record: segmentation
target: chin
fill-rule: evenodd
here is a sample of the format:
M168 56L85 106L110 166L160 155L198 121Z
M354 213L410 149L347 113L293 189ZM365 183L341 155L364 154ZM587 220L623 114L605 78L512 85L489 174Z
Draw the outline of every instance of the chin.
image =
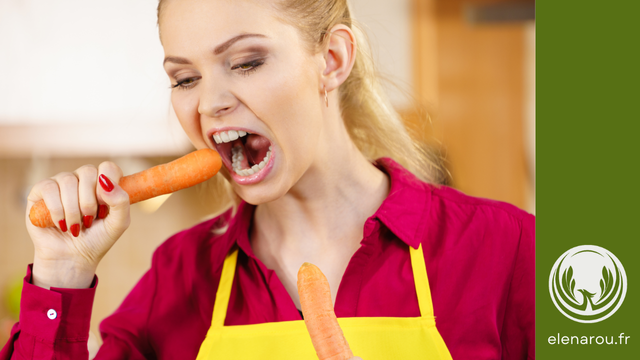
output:
M286 190L281 190L276 186L269 186L268 182L264 182L259 184L247 186L245 185L240 185L232 182L232 186L234 191L241 199L250 204L255 205L259 205L271 202L280 199L286 194Z

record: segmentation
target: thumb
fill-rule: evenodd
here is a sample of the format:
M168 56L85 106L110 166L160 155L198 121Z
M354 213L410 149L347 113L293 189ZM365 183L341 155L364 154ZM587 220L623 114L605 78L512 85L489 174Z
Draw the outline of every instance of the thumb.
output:
M129 196L118 184L122 176L122 172L118 166L111 162L103 162L98 169L99 173L96 192L97 198L99 204L106 204L109 208L109 215L104 218L105 227L112 237L119 237L126 229L129 225L130 221L130 211Z

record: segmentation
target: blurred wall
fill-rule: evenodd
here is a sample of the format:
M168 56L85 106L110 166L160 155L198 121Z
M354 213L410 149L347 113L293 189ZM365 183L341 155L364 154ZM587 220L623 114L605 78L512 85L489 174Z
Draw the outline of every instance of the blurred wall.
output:
M163 53L156 26L156 0L120 0L98 1L64 0L52 1L36 0L0 1L0 68L5 69L3 80L7 86L0 87L0 156L29 156L33 154L65 157L82 156L109 156L113 155L140 156L175 155L188 151L190 144L170 110L169 91L170 82L162 66Z
M393 105L400 110L412 106L412 99L406 95L414 93L414 72L412 66L412 28L411 24L412 0L350 0L351 10L356 24L362 28L367 36L371 47L373 60L378 67L378 72L391 82L383 83Z

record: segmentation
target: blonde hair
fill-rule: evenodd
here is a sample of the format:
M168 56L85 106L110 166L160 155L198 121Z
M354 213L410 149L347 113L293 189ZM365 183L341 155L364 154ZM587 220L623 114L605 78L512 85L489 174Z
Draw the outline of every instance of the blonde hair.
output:
M326 44L330 29L334 26L340 24L350 27L356 37L357 51L355 63L347 80L339 87L340 107L343 120L353 142L368 160L373 161L381 157L391 157L421 180L434 184L439 184L446 180L446 174L439 156L429 150L427 146L409 133L400 116L391 105L388 97L382 88L379 76L371 56L371 50L367 37L360 27L356 25L352 17L347 0L280 0L275 5L278 14L282 14L281 21L290 24L298 29L312 52L320 51ZM214 189L219 198L225 193L229 194L222 202L234 201L235 197L228 182L222 177L214 177L213 183L208 186ZM158 7L158 20L160 16L162 3L167 0L160 0Z

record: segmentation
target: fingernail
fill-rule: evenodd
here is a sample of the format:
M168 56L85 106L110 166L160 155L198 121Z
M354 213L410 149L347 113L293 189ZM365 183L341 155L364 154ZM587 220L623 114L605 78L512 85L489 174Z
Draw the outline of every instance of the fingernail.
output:
M67 227L66 220L64 219L59 221L59 226L62 232L66 232L67 231Z
M92 224L94 217L88 215L83 217L83 223L85 228L90 228Z
M111 192L114 188L114 186L112 182L103 174L102 173L99 177L99 182L102 188L107 192Z
M70 231L74 237L78 237L80 232L80 224L74 224L70 227Z
M108 212L108 208L107 205L100 205L99 208L98 213L98 217L99 219L103 219L107 216Z

